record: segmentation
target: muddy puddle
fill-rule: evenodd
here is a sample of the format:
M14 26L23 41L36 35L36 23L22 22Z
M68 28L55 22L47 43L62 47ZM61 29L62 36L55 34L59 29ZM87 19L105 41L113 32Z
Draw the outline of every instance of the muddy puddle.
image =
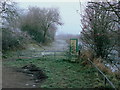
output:
M2 71L2 88L36 88L40 87L40 85L46 78L47 80L47 76L44 74L43 70L42 70L34 65L32 64L28 64L30 65L26 65L20 68L12 68L3 66Z

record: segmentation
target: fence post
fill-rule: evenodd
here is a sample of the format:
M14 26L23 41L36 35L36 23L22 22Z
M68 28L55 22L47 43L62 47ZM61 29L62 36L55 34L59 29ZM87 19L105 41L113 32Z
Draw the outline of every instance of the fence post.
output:
M81 54L79 49L78 54L78 59L80 59L80 56Z
M106 88L106 77L104 77L104 85Z
M18 60L20 56L20 52L18 50L17 54Z
M55 51L54 53L54 60L55 58Z

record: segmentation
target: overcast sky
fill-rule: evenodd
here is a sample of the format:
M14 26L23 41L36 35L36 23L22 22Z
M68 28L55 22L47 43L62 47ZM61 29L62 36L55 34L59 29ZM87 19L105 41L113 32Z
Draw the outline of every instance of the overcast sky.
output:
M59 8L59 10L62 21L64 24L63 26L59 26L58 29L57 34L65 33L70 34L79 34L81 30L80 25L80 15L75 11L77 10L81 9L80 8L79 0L75 0L75 1L70 0L69 3L67 0L66 2L64 1L59 2L52 0L52 2L49 2L45 0L44 1L42 0L28 0L22 1L24 0L18 0L21 2L18 2L19 7L25 9L26 9L30 6L37 6L43 8L43 7L50 8L48 7L52 8L51 7Z

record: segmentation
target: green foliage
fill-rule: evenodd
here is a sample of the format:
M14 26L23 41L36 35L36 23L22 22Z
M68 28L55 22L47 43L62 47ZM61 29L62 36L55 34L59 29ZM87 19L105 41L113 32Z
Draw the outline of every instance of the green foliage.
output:
M44 69L44 71L48 77L48 79L46 79L41 85L40 83L40 87L45 88L90 88L95 86L97 84L95 83L100 83L102 82L98 82L95 78L97 78L97 75L94 73L97 73L95 69L96 68L89 67L85 67L80 64L76 63L73 63L67 62L60 58L56 58L52 57L48 56L50 57L46 57L37 59L18 59L15 61L8 61L3 64L5 65L15 67L19 67L19 68L23 66L31 63L34 64L42 69Z
M40 28L30 25L23 25L22 28L23 31L27 31L28 33L31 37L33 39L40 43L41 42L42 42L44 38L43 37L42 29L41 31ZM38 31L38 29L39 29L39 30Z

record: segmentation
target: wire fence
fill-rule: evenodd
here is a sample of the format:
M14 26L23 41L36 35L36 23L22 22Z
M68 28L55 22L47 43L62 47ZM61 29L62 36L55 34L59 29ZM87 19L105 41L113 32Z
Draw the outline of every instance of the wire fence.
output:
M101 74L103 76L104 82L103 83L106 88L107 83L113 88L115 89L113 90L117 90L113 83L108 79L108 78L97 66L88 58L87 60L97 69L99 73L97 74Z

